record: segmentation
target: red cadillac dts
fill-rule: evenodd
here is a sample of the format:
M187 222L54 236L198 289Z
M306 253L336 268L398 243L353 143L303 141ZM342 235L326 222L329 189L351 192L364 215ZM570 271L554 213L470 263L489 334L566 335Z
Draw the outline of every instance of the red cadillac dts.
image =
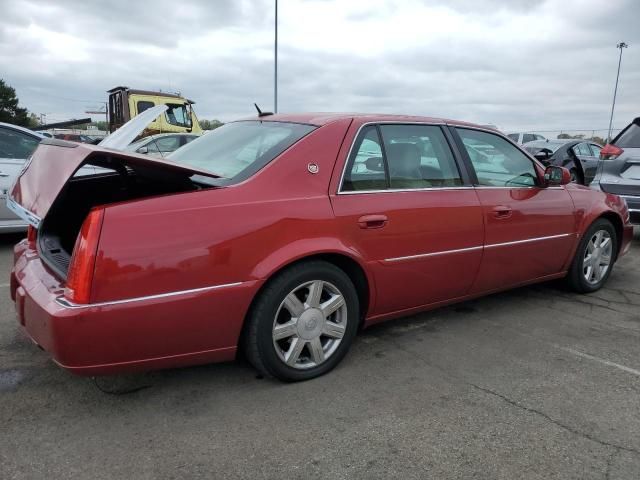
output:
M331 370L346 355L359 327L530 283L562 278L577 292L594 292L606 282L617 258L627 252L632 235L626 204L619 197L572 184L565 168L544 167L499 132L466 123L423 117L340 114L271 115L230 123L188 144L164 160L83 144L44 139L7 199L10 207L30 223L28 237L16 246L10 287L22 329L62 367L81 375L98 375L232 360L240 350L260 372L288 381L310 379Z

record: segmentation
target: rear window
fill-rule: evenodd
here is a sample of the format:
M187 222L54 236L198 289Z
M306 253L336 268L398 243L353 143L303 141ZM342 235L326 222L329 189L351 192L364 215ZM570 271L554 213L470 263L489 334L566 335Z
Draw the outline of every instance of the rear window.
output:
M630 125L618 135L612 143L617 146L621 148L640 148L640 127L635 123L633 123Z
M270 162L292 145L316 128L310 125L281 122L241 121L226 124L189 143L169 156L169 160L209 171L224 178L238 181L248 178Z

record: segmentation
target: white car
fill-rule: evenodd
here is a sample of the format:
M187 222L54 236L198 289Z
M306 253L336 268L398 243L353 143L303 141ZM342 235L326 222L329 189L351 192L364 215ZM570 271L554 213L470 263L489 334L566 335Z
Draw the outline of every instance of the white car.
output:
M27 226L26 222L14 214L6 205L7 192L13 184L23 167L26 161L37 147L41 140L45 137L39 133L20 126L0 122L0 232L5 233L24 231Z
M159 157L164 157L193 140L200 137L200 135L184 133L166 133L149 136L128 145L124 150Z
M507 136L508 137L515 142L520 145L522 145L528 142L538 140L546 140L546 137L542 136L543 135L527 132L514 132L512 133L508 133Z

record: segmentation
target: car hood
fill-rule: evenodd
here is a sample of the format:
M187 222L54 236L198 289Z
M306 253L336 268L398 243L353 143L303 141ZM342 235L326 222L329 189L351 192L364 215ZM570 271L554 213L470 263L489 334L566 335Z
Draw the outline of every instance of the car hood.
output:
M137 137L143 132L145 128L159 116L168 109L168 105L157 105L134 117L113 133L109 135L98 144L99 146L116 150L123 150Z

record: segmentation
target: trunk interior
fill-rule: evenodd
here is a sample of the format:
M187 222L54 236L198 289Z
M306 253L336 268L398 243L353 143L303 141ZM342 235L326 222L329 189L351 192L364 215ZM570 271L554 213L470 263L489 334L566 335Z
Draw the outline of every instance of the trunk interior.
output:
M51 269L62 278L66 277L76 239L83 222L92 207L168 194L187 192L211 187L190 180L190 174L164 168L160 165L126 165L125 160L107 157L94 159L70 179L58 196L40 225L38 235L38 244L40 256Z

